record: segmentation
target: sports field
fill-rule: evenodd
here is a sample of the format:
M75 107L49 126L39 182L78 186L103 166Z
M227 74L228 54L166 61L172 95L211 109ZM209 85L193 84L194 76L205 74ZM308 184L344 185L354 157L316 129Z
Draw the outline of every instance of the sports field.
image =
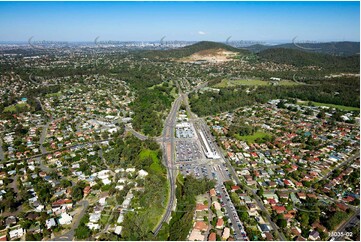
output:
M251 79L245 80L247 79L232 80L224 79L219 83L214 86L214 87L223 88L227 87L246 86L268 86L272 85L270 81L265 81L258 79ZM276 85L284 86L299 85L298 83L288 80L282 80Z
M270 136L270 135L266 133L261 131L258 131L253 134L254 135L249 135L245 136L235 135L235 137L236 139L244 141L248 143L254 143L256 139L262 139L268 136Z
M359 107L355 107L347 106L332 104L316 102L312 102L313 105L316 106L323 106L327 107L334 108L347 111L359 111L360 109ZM298 104L303 105L308 105L308 102L304 101L298 101Z

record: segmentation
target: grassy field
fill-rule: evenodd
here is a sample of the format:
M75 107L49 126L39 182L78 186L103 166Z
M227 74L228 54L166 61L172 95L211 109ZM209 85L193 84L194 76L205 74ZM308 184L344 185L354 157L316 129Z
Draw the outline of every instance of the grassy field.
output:
M302 85L293 81L287 80L281 80L279 83L280 86L287 86Z
M156 227L157 228L161 221L162 216L163 217L167 210L166 207L169 201L170 197L170 184L168 180L166 184L167 188L167 191L166 196L163 203L161 204L160 205L160 209L155 207L154 211L156 211L155 220L153 220L158 222L154 224L153 227L152 231L155 231Z
M342 105L330 104L326 103L312 102L312 105L317 106L324 106L332 108L336 108L341 110L350 111L358 111L361 109L357 107L344 106ZM300 105L308 105L308 102L306 101L298 101L297 103Z
M59 92L55 93L52 93L46 94L46 97L57 97L61 96L61 93Z
M252 85L250 86L259 85L269 85L268 82L260 80L232 80L224 79L219 83L214 86L215 87L223 88L226 87L231 87L243 85Z
M16 112L16 108L18 108L20 110L25 110L27 105L26 103L18 103L20 104L16 104L8 106L4 108L4 112L8 112L12 113Z
M143 160L149 157L151 158L153 162L150 166L150 169L154 171L158 174L162 175L164 169L160 163L160 162L157 156L158 153L155 151L151 151L153 150L145 149L147 150L142 150L140 154L139 153L140 160Z
M259 131L255 132L253 135L241 136L236 134L235 137L236 139L244 141L248 143L254 143L257 138L261 139L265 137L270 136L270 135L266 133L261 131Z
M148 221L152 230L155 230L161 220L161 219L166 211L166 204L168 204L168 202L170 195L170 187L169 181L165 180L167 181L163 185L166 186L166 191L164 199L162 203L163 204L156 204L152 207L147 208L145 212L146 216L148 217ZM166 176L166 172L164 167L162 166L161 162L158 157L158 153L159 152L147 149L146 150L142 150L138 157L142 160L150 157L153 161L151 165L150 166L150 170L154 171L157 175L157 176L161 176L165 177Z
M170 95L175 98L177 98L178 94L177 92L177 88L175 87L173 88L172 89Z
M157 152L149 149L144 149L146 150L142 150L139 155L139 158L142 160L147 159L145 158L151 157L153 161L157 161L158 160L157 156Z
M215 87L221 88L230 87L243 86L241 85L250 86L270 86L271 84L271 82L257 79L243 80L245 79L236 80L232 80L224 79L219 83L214 86ZM281 80L278 85L283 86L300 85L295 82L287 80Z

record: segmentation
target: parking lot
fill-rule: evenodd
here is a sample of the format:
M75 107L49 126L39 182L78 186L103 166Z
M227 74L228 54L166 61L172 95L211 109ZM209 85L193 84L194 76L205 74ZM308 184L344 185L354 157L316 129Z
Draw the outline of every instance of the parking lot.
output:
M244 229L243 225L238 216L237 211L230 199L230 197L224 185L218 185L216 189L217 195L219 197L221 204L221 206L225 208L225 212L226 216L229 220L228 221L234 230L234 234L233 234L237 240L248 240L246 232Z
M176 161L179 162L190 162L193 160L198 160L202 158L200 147L198 146L197 142L193 141L176 141Z
M201 179L203 178L214 179L213 172L214 174L214 172L210 166L206 164L202 165L196 164L180 164L179 167L180 172L185 176L190 175L192 175L191 174L197 178Z

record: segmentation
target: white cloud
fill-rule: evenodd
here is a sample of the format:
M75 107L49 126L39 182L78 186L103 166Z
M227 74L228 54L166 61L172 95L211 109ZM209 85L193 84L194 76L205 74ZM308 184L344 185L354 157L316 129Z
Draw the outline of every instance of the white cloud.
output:
M202 31L198 31L198 34L201 35L206 35L206 33Z

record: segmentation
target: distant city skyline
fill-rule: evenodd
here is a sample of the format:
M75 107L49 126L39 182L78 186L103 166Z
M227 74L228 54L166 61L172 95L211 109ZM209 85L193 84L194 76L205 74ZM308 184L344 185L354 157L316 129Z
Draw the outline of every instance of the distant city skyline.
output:
M16 41L27 42L31 36L34 41L62 41L75 42L80 41L93 42L98 36L100 41L159 41L164 37L163 41L200 41L204 40L225 42L231 35L230 41L238 40L274 43L291 42L296 36L298 42L360 41L360 2L354 2L0 2L0 41Z

